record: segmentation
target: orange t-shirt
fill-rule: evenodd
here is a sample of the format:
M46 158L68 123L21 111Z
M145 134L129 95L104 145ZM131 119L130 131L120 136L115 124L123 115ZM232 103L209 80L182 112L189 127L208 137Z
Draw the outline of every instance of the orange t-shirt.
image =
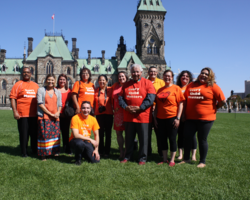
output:
M58 111L57 106L57 97L55 93L54 92L52 98L46 90L45 97L45 105L44 105L49 112L53 114L54 114ZM60 121L59 118L56 119L50 116L45 113L44 112L43 117L38 117L38 120L45 119L53 120L58 121Z
M79 130L79 134L84 135L82 136L90 138L91 134L91 131L95 131L99 129L100 129L99 125L95 117L89 115L87 119L84 119L81 114L79 114L75 115L71 120L71 129L77 129ZM71 138L70 136L69 141L71 141L74 137L73 133L71 131Z
M187 102L186 105L185 116L186 114L186 119L199 120L214 121L216 118L216 110L217 112L216 106L217 102L220 102L226 99L220 87L216 84L215 83L212 87L210 86L206 87L208 86L206 84L200 85L200 83L194 82L188 85L186 90L184 94Z
M95 89L94 101L95 107L95 115L105 114L109 114L113 115L112 99L112 95L113 91L112 87L107 87L107 94L106 103L104 102L105 100L105 94L104 92L100 92L99 102L99 106L98 103L98 98L99 88ZM100 104L100 106L104 106L106 107L106 111L105 111L101 113L100 114L98 109Z
M27 82L20 80L22 81L18 81L12 88L9 98L12 99L16 99L17 106L17 110L21 118L22 117L36 117L37 115L37 91L39 87L35 82L29 81L31 82Z
M138 106L140 107L144 99L146 98L147 94L156 94L155 89L151 81L142 77L140 81L136 82L133 81L135 80L131 80L123 84L122 91L121 90L120 96L124 96L123 97L125 101L128 106ZM126 122L145 123L149 123L152 121L152 117L151 113L152 109L152 106L139 113L133 114L130 113L125 110L124 111L124 121Z
M80 87L80 92L79 90L79 81L76 81L73 87L72 92L73 93L74 93L78 94L78 90L79 91L78 104L81 109L81 103L84 101L88 101L90 102L92 107L93 107L94 99L94 84L90 82L87 84L81 81L80 82L81 82Z
M179 103L185 100L185 98L180 87L176 85L172 85L172 86L167 88L165 87L160 88L157 93L156 97L157 111L157 118L162 119L166 119L176 117L177 115Z

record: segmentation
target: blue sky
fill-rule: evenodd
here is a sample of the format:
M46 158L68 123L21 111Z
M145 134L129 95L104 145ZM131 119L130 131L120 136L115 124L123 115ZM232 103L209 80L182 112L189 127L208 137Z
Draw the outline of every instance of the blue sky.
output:
M180 70L189 70L195 73L199 73L202 68L207 66L212 68L216 75L217 82L224 92L226 97L230 96L230 91L240 92L244 92L244 80L250 80L250 0L162 0L164 6L167 11L165 22L165 57L168 64L170 60L172 69L176 73ZM1 23L0 42L1 48L7 50L7 57L22 57L24 44L26 42L27 47L27 37L34 37L33 48L41 41L44 36L44 28L48 32L53 30L53 23L51 16L55 13L55 28L57 32L63 31L64 36L69 42L69 49L72 50L72 45L71 38L77 37L77 47L81 49L79 53L82 58L87 57L87 50L92 50L92 57L101 57L101 50L106 50L106 57L114 57L120 35L124 36L128 49L133 49L136 44L136 31L133 19L135 15L137 6L137 0L74 0L70 1L66 0L40 1L26 0L22 1L18 0L1 1L1 10L0 15Z

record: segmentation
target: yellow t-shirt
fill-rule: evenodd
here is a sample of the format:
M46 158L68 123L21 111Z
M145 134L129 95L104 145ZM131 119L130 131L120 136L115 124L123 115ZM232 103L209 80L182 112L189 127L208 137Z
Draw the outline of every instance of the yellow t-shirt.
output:
M156 91L156 93L157 93L159 89L165 86L165 82L161 79L157 78L156 77L154 82L152 82L154 87ZM156 104L154 101L154 106Z
M99 129L100 129L99 125L97 121L93 116L89 115L87 119L84 119L81 114L81 113L74 116L71 121L71 129L77 129L79 130L79 134L84 135L82 136L90 138L91 134L91 131L95 131ZM73 132L71 132L71 138L70 136L69 141L71 141L74 137Z

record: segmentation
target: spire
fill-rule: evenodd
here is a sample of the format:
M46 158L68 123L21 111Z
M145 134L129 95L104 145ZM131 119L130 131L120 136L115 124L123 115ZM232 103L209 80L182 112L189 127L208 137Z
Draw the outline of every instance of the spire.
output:
M140 0L138 4L138 9L136 10L141 11L152 11L167 12L165 8L164 8L161 0Z

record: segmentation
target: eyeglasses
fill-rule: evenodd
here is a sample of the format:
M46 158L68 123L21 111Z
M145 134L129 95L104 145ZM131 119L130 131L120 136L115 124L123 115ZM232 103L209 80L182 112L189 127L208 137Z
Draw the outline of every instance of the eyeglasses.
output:
M204 75L209 76L209 74L204 72L201 72L201 75Z

